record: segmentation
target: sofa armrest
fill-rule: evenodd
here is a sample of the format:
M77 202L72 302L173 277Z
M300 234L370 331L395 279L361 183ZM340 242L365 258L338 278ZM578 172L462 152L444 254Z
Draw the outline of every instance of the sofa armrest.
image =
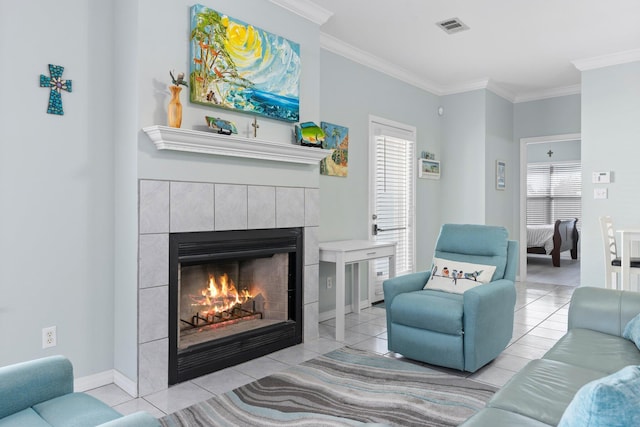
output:
M493 359L508 345L513 333L513 323L516 294L514 283L509 280L502 279L487 284L475 287L465 292L463 297L464 311L464 337L465 371L473 372Z
M73 369L69 360L62 356L52 356L7 366L0 368L0 415L0 419L39 403L73 392Z
M160 427L161 425L157 419L148 413L141 411L108 422L100 425L97 427Z
M568 329L581 328L617 336L621 336L626 324L640 312L640 293L592 287L580 287L574 291L569 308Z
M425 286L430 276L430 271L424 271L426 272L421 272L403 275L383 281L383 286L385 306L389 309L395 297L400 294L420 290Z

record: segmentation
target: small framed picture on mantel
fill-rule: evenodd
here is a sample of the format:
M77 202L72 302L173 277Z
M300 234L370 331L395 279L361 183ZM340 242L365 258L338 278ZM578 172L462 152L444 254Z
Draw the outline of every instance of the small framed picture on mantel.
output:
M496 160L496 190L506 190L506 161L502 160Z
M420 158L418 161L418 168L419 178L436 179L440 179L440 161L437 160Z

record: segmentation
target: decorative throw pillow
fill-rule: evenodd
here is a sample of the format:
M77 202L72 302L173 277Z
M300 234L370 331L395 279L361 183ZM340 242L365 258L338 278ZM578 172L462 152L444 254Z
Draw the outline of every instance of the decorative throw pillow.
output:
M557 427L609 427L640 426L640 404L640 366L628 366L613 374L586 384L578 391L564 413Z
M432 264L430 277L423 289L431 289L440 290L453 293L462 293L478 285L490 282L492 278L496 268L495 266L475 264L438 258L434 258Z
M623 332L623 338L630 340L635 343L636 347L640 348L640 313L627 323Z

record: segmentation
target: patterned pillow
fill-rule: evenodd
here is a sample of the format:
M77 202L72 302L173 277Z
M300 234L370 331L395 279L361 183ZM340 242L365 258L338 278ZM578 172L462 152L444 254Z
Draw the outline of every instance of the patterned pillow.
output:
M635 343L636 347L640 348L640 314L638 314L626 324L625 328L622 337Z
M640 425L640 382L640 366L628 366L613 374L588 383L580 388L566 409L557 427L601 427L634 426Z
M423 289L427 289L440 290L453 293L462 293L478 285L490 282L496 269L495 266L475 264L438 258L434 258L432 264L430 277Z

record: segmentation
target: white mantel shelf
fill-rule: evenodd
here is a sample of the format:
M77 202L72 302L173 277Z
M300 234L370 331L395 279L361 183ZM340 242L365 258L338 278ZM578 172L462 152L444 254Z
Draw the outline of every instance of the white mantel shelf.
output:
M142 128L159 150L173 150L235 157L261 159L283 162L305 164L316 164L333 151L328 150L243 137L232 135L225 135L208 132L154 125Z

